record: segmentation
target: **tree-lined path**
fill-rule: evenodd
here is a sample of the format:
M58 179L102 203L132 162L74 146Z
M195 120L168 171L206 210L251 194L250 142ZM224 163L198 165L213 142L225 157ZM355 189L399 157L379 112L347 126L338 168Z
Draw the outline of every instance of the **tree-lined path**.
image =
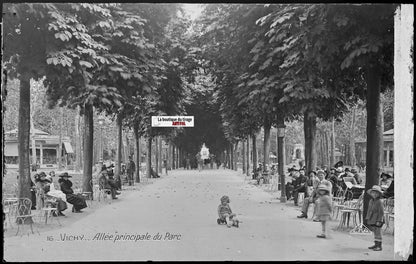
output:
M374 252L366 249L371 240L371 236L363 237L337 232L330 232L330 239L320 240L314 236L320 231L320 224L307 220L295 219L299 209L280 203L269 194L254 186L246 183L240 173L221 169L217 170L192 171L176 170L169 175L146 186L139 191L124 192L122 199L100 208L88 215L65 227L35 235L5 238L4 257L6 261L30 261L89 260L93 261L108 260L236 260L362 260L385 260L392 259L393 247L391 243L385 245L382 252ZM216 225L218 199L225 194L230 195L232 208L243 222L238 229ZM152 236L158 233L162 234L162 241L104 241L92 240L97 233L104 233L109 235L124 234L147 234ZM56 240L60 240L62 234L80 236L91 240L59 241L47 241L47 237L51 236ZM174 235L181 235L180 240L164 240L167 232Z

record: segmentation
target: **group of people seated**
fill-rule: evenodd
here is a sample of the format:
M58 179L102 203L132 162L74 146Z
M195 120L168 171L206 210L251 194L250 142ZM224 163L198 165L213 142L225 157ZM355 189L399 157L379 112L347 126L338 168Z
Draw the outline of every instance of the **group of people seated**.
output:
M53 214L53 216L65 216L62 212L67 209L67 203L72 204L72 212L76 213L80 213L82 209L86 208L87 206L85 199L81 194L74 194L72 187L72 182L68 179L72 177L66 172L62 173L59 177L58 183L60 191L58 190L53 182L53 178L55 174L52 170L47 176L45 172L41 172L34 175L34 181L31 182L31 191L32 209L47 207L49 206L58 208Z
M255 167L252 172L252 179L257 181L257 184L260 184L261 182L265 183L269 183L270 177L278 172L275 164L272 164L270 168L269 169L269 165L267 163L264 167L262 163L259 163L256 169Z
M31 190L32 210L50 206L58 209L53 214L53 216L64 216L63 212L68 208L67 203L72 204L72 212L77 213L81 213L83 209L87 207L86 198L83 194L80 193L76 194L73 189L73 184L69 178L73 178L66 172L59 175L59 181L58 179L59 188L56 188L53 179L56 176L53 170L48 175L44 172L40 172L34 175L34 181L31 181ZM117 199L117 195L121 194L119 191L120 189L114 178L113 166L108 166L103 165L100 172L98 180L100 190L108 191L108 194L111 194L112 199Z
M334 165L334 167L329 169L325 166L322 169L318 168L314 171L309 171L308 176L305 175L305 168L296 169L296 165L289 169L289 177L292 180L288 180L285 187L286 195L287 200L293 199L296 206L298 205L298 197L299 193L304 193L304 202L302 208L302 213L298 218L307 218L308 207L311 203L315 203L318 197L316 191L318 186L322 184L326 185L331 191L331 196L335 195L340 191L351 190L350 197L345 197L348 199L358 198L362 193L364 186L362 186L363 180L361 176L356 169L344 168L342 160ZM394 197L394 186L392 176L382 172L381 177L380 184L383 190L383 198Z

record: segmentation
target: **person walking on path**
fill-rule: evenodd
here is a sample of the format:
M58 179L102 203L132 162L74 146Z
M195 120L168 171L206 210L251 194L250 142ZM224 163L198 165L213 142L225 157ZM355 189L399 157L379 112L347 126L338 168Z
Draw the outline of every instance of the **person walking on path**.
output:
M135 164L132 158L132 156L129 156L129 161L127 165L127 172L128 182L129 186L132 186L134 181L133 182L133 177L136 167L135 169Z
M313 190L309 198L304 201L302 208L302 214L297 218L307 218L307 214L309 207L311 203L316 205L315 206L314 211L315 211L315 213L317 208L316 203L319 197L318 192L318 186L322 184L326 186L331 190L332 190L332 185L330 181L324 179L326 173L322 170L318 170L316 179L315 176L311 176L311 178L313 186ZM310 175L315 175L314 171L313 174L311 171ZM319 221L318 219L314 219L314 221ZM316 213L313 215L317 216Z
M369 202L368 208L365 220L367 224L373 232L374 236L375 244L368 248L377 251L382 251L382 238L381 229L384 223L384 212L382 202L380 199L383 193L380 186L374 185L371 189L367 190L367 194L371 195L371 199Z
M317 218L321 223L322 227L322 233L321 235L317 235L318 238L326 238L326 222L329 220L332 213L332 202L330 196L331 188L329 188L329 186L324 184L320 184L318 187L318 195L319 197L317 201L317 210L316 214Z
M198 163L198 168L200 172L203 168L203 164L204 160L202 158L200 153L198 152L196 156Z

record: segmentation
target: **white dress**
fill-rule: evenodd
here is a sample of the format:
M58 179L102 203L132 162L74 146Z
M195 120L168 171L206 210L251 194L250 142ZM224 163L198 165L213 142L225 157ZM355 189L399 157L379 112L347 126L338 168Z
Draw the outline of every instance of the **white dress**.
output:
M66 196L62 191L58 190L55 189L54 184L55 183L51 183L50 186L50 190L47 194L50 196L62 199L65 203L66 201Z

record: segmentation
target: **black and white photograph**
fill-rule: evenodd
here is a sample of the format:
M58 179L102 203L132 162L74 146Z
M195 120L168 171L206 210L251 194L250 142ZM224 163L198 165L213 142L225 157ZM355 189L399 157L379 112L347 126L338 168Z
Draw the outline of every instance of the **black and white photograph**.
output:
M414 4L394 3L185 3L3 2L1 19L2 57L1 99L2 107L2 172L3 262L224 261L413 261L414 214L413 163L414 128L413 83Z

